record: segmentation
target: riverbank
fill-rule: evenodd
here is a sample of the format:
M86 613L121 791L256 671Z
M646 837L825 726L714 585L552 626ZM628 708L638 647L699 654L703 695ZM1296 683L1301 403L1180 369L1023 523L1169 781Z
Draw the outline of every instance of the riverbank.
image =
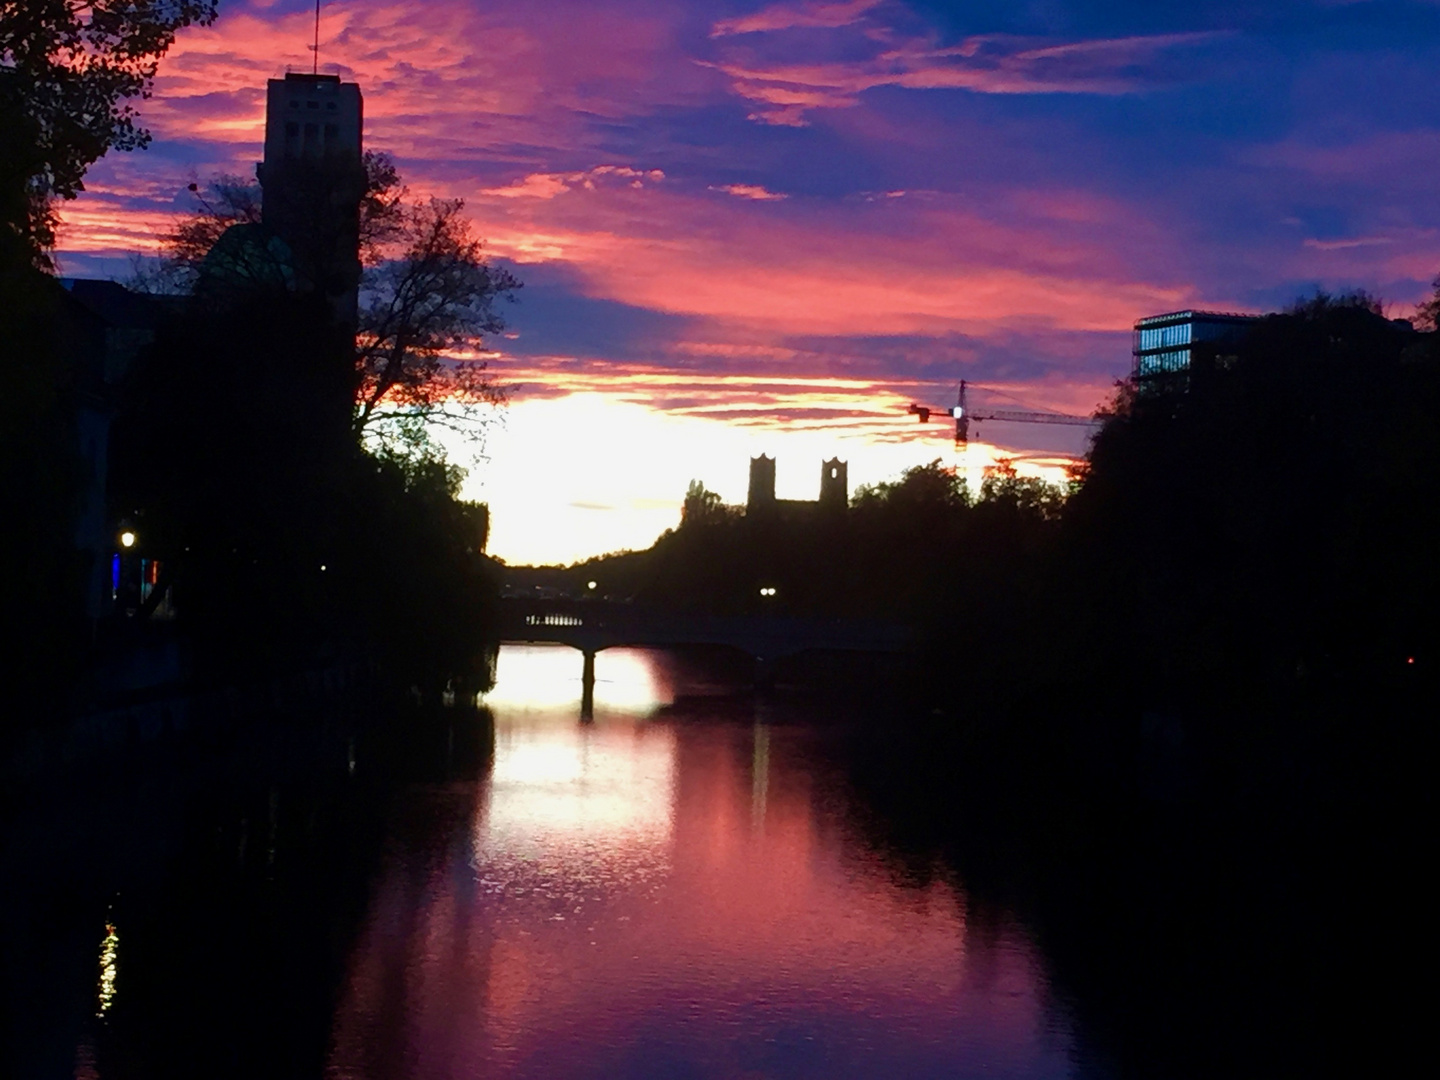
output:
M1430 712L1406 696L1375 697L1363 702L1331 703L1286 715L1213 717L1032 715L931 717L895 731L859 728L844 757L853 782L877 812L869 824L877 838L918 863L943 858L978 893L1018 911L1039 936L1099 1058L1113 1062L1119 1075L1183 1077L1298 1077L1395 1072L1419 1047L1426 1009L1410 981L1435 944L1424 884L1432 807Z

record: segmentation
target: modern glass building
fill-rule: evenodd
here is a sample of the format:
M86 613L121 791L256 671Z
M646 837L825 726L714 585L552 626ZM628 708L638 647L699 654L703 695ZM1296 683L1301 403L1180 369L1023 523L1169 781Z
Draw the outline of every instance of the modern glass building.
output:
M1199 344L1220 345L1237 340L1260 316L1198 311L1182 311L1143 318L1135 323L1133 352L1135 365L1134 374L1138 378L1188 370L1192 360L1192 346Z

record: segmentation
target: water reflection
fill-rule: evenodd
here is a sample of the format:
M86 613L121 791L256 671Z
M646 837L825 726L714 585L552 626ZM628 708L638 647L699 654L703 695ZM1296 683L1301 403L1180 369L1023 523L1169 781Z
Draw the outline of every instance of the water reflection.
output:
M107 922L100 950L97 1017L103 1017L113 1005L116 993L118 946L118 932L113 923Z
M543 714L551 716L578 716L582 692L583 659L580 651L560 645L504 645L497 663L497 684L484 698L487 706L510 717L525 714ZM597 712L614 716L645 717L671 698L669 673L658 655L644 650L617 648L601 651L596 658L595 701Z
M351 965L334 1030L331 1077L696 1077L1063 1076L1069 1073L1069 1036L1050 1007L1032 947L1021 931L968 918L966 897L952 884L904 885L883 860L850 833L817 767L806 728L649 718L675 692L675 675L662 658L642 651L608 651L598 656L595 723L578 722L580 655L570 649L505 648L499 660L499 683L488 699L496 727L494 767L475 791L417 792L421 802L474 800L469 815L410 813L409 822L432 820L431 835L394 842Z

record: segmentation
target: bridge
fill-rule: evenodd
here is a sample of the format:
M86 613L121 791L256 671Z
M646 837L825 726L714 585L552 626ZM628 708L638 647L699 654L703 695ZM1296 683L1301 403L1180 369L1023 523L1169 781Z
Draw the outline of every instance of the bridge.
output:
M580 651L584 656L582 711L588 714L593 708L594 660L597 652L616 647L722 646L738 650L754 658L757 685L767 685L774 661L812 651L880 653L899 653L909 648L913 636L907 627L863 620L801 617L763 614L719 616L670 613L635 605L603 601L525 598L501 600L501 641L508 644L547 643L567 645Z

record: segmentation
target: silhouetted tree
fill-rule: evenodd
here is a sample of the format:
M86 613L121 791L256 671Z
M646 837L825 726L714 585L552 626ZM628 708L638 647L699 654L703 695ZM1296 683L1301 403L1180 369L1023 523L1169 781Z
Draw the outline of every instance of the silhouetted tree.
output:
M396 232L398 250L374 268L363 287L357 354L358 382L354 426L357 434L391 447L423 445L426 429L437 424L474 436L482 432L484 420L474 406L499 403L503 396L477 352L483 335L497 333L506 325L494 305L501 297L511 297L521 283L507 270L489 263L463 212L463 200L433 200L404 208Z
M1038 477L1023 477L1017 473L1012 460L1002 458L993 466L987 469L982 479L980 495L976 505L1000 508L1010 512L1032 515L1041 519L1052 520L1058 518L1063 510L1067 495L1066 490Z
M969 506L971 501L966 480L954 468L945 467L938 458L927 464L906 469L899 480L860 486L852 497L852 506L861 511L882 509L897 513L941 514L961 510Z
M1140 697L1171 701L1260 700L1259 695L1288 697L1321 679L1369 679L1381 670L1394 671L1433 638L1421 613L1440 599L1427 531L1419 525L1418 493L1440 482L1433 409L1440 407L1440 374L1433 342L1386 321L1369 296L1313 297L1254 326L1232 360L1221 364L1200 352L1184 382L1124 387L1094 443L1087 479L1065 512L1065 563L1061 591L1078 590L1058 613L1071 622L1070 640L1079 646L1077 670L1096 674L1130 670L1124 685Z
M0 227L25 248L34 264L47 267L55 236L54 199L72 199L83 189L84 171L110 149L131 150L148 144L149 133L137 125L132 100L147 95L159 62L179 30L194 23L208 24L216 17L216 0L94 0L88 4L63 0L17 0L0 6Z
M193 294L137 367L116 436L116 496L119 506L145 514L150 547L175 570L175 607L207 662L224 668L307 656L322 643L348 643L371 651L397 677L434 688L453 678L480 689L495 584L484 556L488 509L457 497L465 470L446 462L429 441L426 426L463 400L499 398L479 363L451 362L446 350L476 345L475 333L500 326L489 304L519 283L486 263L457 202L410 204L388 157L370 153L364 159L368 188L361 205L359 240L367 265L358 346L353 327L337 319L326 288L299 269L292 252L265 224L259 187L230 177L214 182L196 213L172 231L164 284Z
M147 92L160 58L182 26L211 21L216 5L208 0L143 3L68 3L57 0L21 0L0 5L0 326L0 359L6 383L24 404L0 413L0 500L11 512L0 535L0 563L21 568L9 602L25 630L4 652L14 722L29 723L65 707L56 689L69 685L85 641L75 531L83 474L76 419L83 380L65 319L66 297L49 272L56 225L55 200L77 196L87 167L111 149L135 149L149 141L130 103Z
M1420 329L1433 332L1440 329L1440 275L1437 275L1432 284L1432 296L1418 305L1416 315L1416 324Z
M987 478L979 502L973 501L963 476L938 460L907 470L899 480L859 488L849 514L824 513L818 505L750 515L738 507L727 507L699 481L692 481L683 503L680 527L661 536L649 550L588 562L583 571L605 581L608 589L665 607L722 612L759 611L897 618L938 625L945 621L964 582L980 582L997 597L1015 592L1022 572L1033 578L1036 570L1026 561L1052 540L1064 492L1040 480L1019 477L1006 465ZM759 587L776 587L776 597L759 599Z
M723 523L737 516L738 508L725 507L721 497L717 492L711 491L699 480L692 480L688 487L682 506L680 527L685 528L701 527Z

